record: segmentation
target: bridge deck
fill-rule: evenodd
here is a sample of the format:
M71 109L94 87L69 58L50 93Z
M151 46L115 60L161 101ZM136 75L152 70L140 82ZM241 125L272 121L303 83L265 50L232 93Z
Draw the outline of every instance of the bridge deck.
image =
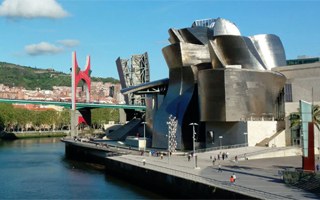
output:
M144 110L147 108L144 106L135 105L119 104L113 104L93 103L76 103L76 107L77 109L86 108L115 108L120 109L118 108L125 109L129 109ZM29 104L33 104L50 105L54 105L61 106L69 108L71 108L71 102L67 102L51 101L45 101L29 100L9 99L0 99L0 103L10 103Z

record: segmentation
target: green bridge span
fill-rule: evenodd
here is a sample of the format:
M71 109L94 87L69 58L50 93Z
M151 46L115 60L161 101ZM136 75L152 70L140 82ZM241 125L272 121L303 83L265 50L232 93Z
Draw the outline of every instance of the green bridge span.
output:
M110 104L92 103L76 103L76 107L77 109L88 108L108 108L127 109L146 110L146 107L144 106L135 105L119 104ZM29 100L9 99L0 99L0 103L8 103L27 104L33 104L50 105L54 105L61 106L69 108L71 108L71 102L67 102L51 101L45 101Z

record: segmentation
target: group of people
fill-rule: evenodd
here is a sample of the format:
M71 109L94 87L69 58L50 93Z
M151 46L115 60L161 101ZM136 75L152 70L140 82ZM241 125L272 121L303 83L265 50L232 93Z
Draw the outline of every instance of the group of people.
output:
M213 158L211 154L210 156L210 160L212 161L215 160L213 161L220 160L222 157L222 160L227 159L229 156L229 152L224 153L226 152L221 153L221 151L217 156L218 157L214 156Z
M164 153L160 152L161 151L157 151L151 150L153 151L149 151L149 155L150 157L153 156L159 157L160 155L161 159L163 159ZM144 152L142 149L140 152L141 157L142 156ZM167 156L169 153L170 152L167 152ZM170 154L171 155L172 155L171 151Z

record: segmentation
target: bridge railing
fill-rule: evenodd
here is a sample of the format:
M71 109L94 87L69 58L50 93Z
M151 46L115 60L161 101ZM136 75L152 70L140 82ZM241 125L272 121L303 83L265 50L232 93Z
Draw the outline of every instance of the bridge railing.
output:
M154 170L168 174L186 179L193 181L201 182L201 183L214 186L218 186L223 189L226 190L239 193L247 196L249 192L250 193L252 194L249 196L257 197L257 195L260 199L262 196L266 199L294 199L289 197L276 194L247 187L239 185L232 184L230 181L223 181L212 178L205 177L201 176L191 173L179 170L166 167L153 164L149 163L145 163L145 166L144 166L142 162L137 160L131 159L125 156L124 156L117 157L123 159L127 163L129 163L140 167L147 167Z

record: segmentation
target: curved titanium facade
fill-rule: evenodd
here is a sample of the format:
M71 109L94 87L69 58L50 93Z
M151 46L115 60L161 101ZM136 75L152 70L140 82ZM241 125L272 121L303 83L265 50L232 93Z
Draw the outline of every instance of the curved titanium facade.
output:
M266 66L266 69L270 70L275 67L284 66L286 65L286 58L284 48L282 43L279 37L275 35L271 34L264 34L262 35L258 35L249 37L253 43L256 49Z
M242 36L217 36L214 40L210 40L209 45L210 55L215 54L214 59L218 59L222 64L225 68L228 65L240 65L244 69L250 69L265 70L264 66L259 62L251 52L247 46ZM213 59L212 63L213 63L213 68L217 68L214 64L218 61Z
M282 107L283 97L282 92L286 79L282 74L269 71L274 67L286 63L284 50L280 39L274 35L261 35L249 37L243 37L235 24L227 20L219 18L215 19L198 20L193 23L191 28L177 29L169 29L171 45L161 49L169 69L169 79L167 92L158 110L148 113L152 118L151 127L153 132L152 139L152 146L156 148L168 148L168 127L166 123L171 115L177 117L178 125L176 133L177 139L177 149L192 149L193 133L190 123L198 123L196 131L197 142L206 143L206 124L213 124L217 122L237 122L259 117L279 119L279 111ZM149 95L147 107L150 109L159 103L154 96Z
M215 23L213 27L214 36L226 35L230 35L239 36L241 35L239 30L235 24L227 20L220 18L218 18Z
M225 122L250 120L252 118L272 118L277 116L277 100L285 83L286 79L282 74L269 71L236 69L211 69L209 70L203 70L198 72L198 86L200 105L201 121L218 121Z

